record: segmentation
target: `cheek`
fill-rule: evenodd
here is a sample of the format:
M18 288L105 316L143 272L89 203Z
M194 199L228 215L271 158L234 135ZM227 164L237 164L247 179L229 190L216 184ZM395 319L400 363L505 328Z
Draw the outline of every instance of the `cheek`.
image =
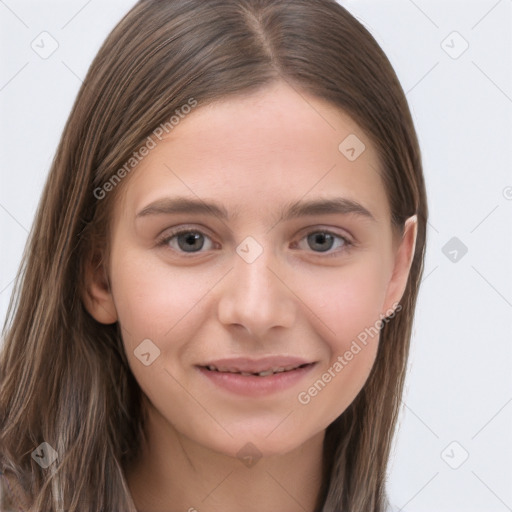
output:
M314 279L304 280L297 294L305 297L304 301L325 325L324 332L333 350L337 352L344 351L348 343L366 329L374 325L380 318L381 309L385 299L387 280L386 268L378 254L369 253L355 261L332 272L316 273Z
M144 337L162 340L177 324L182 322L187 323L186 315L198 304L212 285L214 280L211 272L207 275L200 274L195 268L172 268L166 265L152 261L145 255L133 254L126 254L118 259L115 269L112 273L113 292L118 316L126 334L133 338Z
M381 322L381 308L385 295L387 281L385 265L379 255L367 254L365 258L339 269L336 275L316 276L315 282L304 282L302 292L318 318L316 331L322 333L322 337L330 355L298 397L298 401L320 417L325 418L328 423L334 420L349 406L365 383L374 363L378 347Z
M111 275L112 290L122 332L123 342L130 367L140 386L153 403L157 404L162 400L161 393L162 389L174 397L174 401L166 402L165 408L172 414L186 406L189 396L183 396L183 390L179 384L172 376L180 373L181 354L187 350L188 342L194 338L196 330L201 329L203 312L202 305L206 294L214 285L218 278L210 272L202 274L195 268L172 268L159 262L152 261L148 256L137 251L125 252L120 251ZM137 355L149 353L150 364L146 367Z

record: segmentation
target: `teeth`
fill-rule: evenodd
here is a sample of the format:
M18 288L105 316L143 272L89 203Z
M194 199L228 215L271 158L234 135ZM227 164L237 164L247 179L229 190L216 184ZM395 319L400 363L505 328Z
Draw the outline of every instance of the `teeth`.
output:
M216 371L226 373L237 373L243 376L247 376L256 375L263 377L278 373L280 373L298 368L297 366L275 367L271 369L256 373L249 372L239 371L235 369L222 368L218 368L213 365L208 365L207 368L211 371Z
M272 375L274 373L272 369L269 370L257 373L257 375L259 375L261 377Z

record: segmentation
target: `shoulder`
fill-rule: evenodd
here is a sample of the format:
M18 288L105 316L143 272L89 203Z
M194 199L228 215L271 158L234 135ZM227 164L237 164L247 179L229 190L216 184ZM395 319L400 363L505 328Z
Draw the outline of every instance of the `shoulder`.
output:
M29 500L25 491L21 485L12 474L4 473L0 471L0 512L17 512L20 510L25 510L29 508Z

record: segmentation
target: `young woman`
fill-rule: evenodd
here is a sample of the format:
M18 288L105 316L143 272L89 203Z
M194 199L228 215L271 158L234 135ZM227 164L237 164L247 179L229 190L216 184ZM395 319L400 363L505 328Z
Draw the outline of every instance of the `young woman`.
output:
M404 382L412 326L426 243L427 203L418 141L403 90L386 56L366 29L334 0L142 0L128 13L108 37L91 66L69 117L41 200L10 306L0 361L0 458L3 510L167 512L181 511L382 512L389 506L385 490L386 470Z

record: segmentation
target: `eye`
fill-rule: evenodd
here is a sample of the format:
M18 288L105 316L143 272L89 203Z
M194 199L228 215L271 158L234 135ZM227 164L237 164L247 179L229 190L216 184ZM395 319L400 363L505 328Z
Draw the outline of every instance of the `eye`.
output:
M178 229L174 231L165 233L157 242L157 246L166 246L179 253L199 253L205 246L205 239L210 241L205 250L212 249L213 243L210 237L200 230L194 229ZM346 237L332 232L328 230L316 230L310 232L297 243L293 244L296 248L304 239L314 252L320 255L329 251L325 256L338 256L340 252L348 251L354 244ZM338 246L342 250L332 251L331 250L335 244L338 239Z
M354 244L346 237L327 230L316 230L308 233L302 240L306 240L310 248L316 253L325 253L331 250L335 244L336 239L340 242L338 246L342 250L328 252L330 253L325 256L337 256L340 252L344 252L351 248Z
M178 252L193 253L201 251L205 244L205 239L211 240L206 234L201 231L193 229L182 230L184 229L169 233L167 232L163 237L158 240L157 245L160 246L168 246L172 249Z

